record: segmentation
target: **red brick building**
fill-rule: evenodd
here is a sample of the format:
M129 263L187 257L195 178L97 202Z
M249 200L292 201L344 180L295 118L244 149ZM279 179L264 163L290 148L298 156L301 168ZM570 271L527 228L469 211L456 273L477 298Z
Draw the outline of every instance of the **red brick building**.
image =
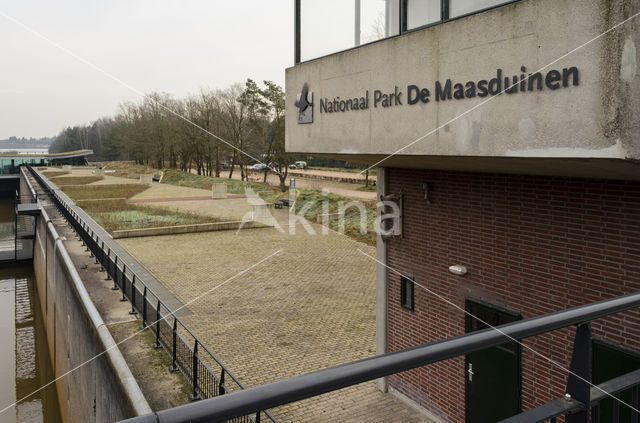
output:
M377 323L378 353L392 352L505 323L640 291L640 76L637 71L640 22L633 17L640 11L640 2L619 0L415 1L354 2L328 2L321 7L311 0L298 0L296 65L287 70L287 149L291 152L358 162L377 167L378 195L395 202L401 211L393 235L378 238ZM575 331L571 328L485 350L381 379L378 386L421 408L435 421L492 422L564 396ZM593 322L592 382L598 383L640 367L640 313L633 311ZM332 33L316 32L323 24L332 26Z
M388 266L416 280L413 311L402 306L401 299L401 275L387 271L388 295L388 349L393 351L465 333L465 314L420 286L427 288L459 307L471 311L469 300L512 311L517 317L527 318L640 290L640 182L421 170L392 168L386 170L388 192L404 191L404 237L387 241ZM541 355L526 348L518 348L512 364L517 374L519 366L522 409L528 409L564 395L568 371L548 362L547 357L568 369L570 361L574 330L564 330L526 340L524 344ZM470 388L465 370L474 359L459 358L394 376L389 381L391 387L426 407L441 410L453 421L464 421L465 392ZM632 350L640 350L640 313L628 312L602 322L593 323L594 338ZM448 272L448 267L455 264L466 266L468 273L461 277ZM511 374L503 369L491 373L493 379L504 377L503 385L509 386ZM425 203L423 185L426 180L431 187L430 204ZM487 369L478 364L474 371L479 381Z

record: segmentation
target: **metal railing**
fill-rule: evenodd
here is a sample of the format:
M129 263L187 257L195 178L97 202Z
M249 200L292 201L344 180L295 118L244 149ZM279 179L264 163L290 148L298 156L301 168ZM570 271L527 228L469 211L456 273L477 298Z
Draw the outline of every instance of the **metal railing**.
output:
M126 423L175 423L220 422L260 410L279 406L341 389L361 383L503 344L514 339L520 340L574 325L578 326L566 392L571 396L572 408L560 413L571 412L567 417L567 422L586 422L589 414L589 403L601 401L594 395L591 399L590 369L584 363L590 363L591 345L591 331L589 322L607 316L640 307L640 291L636 293L515 322L487 329L419 346L305 374L236 392L223 396L165 410L127 420ZM539 420L529 420L525 417L511 422L530 422Z
M567 417L570 422L572 415L591 408L591 418L593 422L608 421L619 423L621 416L621 407L625 407L619 401L611 399L610 394L619 400L622 391L631 390L631 405L634 409L630 411L630 423L638 423L638 415L638 393L640 382L640 370L636 370L608 381L590 389L590 398L588 407L569 396L556 400L501 421L500 423L532 423L545 422L556 423L558 417L563 416ZM601 402L608 399L612 402L611 415L602 416ZM608 416L612 420L605 420Z
M206 399L245 389L243 385L219 359L191 331L162 301L126 263L95 232L82 218L72 205L62 199L59 192L34 169L27 165L28 170L48 198L52 201L91 255L106 274L105 281L113 281L113 290L120 290L122 294L121 301L128 301L132 304L130 314L139 316L142 322L142 327L152 332L155 338L154 348L163 348L171 358L170 371L180 370L191 385L190 400ZM278 422L267 409L256 411L228 420L234 422L259 422L262 413L273 422Z

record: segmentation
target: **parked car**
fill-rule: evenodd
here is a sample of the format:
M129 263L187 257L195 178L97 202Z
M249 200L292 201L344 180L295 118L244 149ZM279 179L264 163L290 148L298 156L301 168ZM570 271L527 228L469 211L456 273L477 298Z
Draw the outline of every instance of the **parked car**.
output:
M267 169L269 167L266 165L261 163L257 163L252 165L248 168L249 170L260 171Z
M296 161L296 162L289 165L289 168L292 169L307 169L308 166L307 165L306 161Z

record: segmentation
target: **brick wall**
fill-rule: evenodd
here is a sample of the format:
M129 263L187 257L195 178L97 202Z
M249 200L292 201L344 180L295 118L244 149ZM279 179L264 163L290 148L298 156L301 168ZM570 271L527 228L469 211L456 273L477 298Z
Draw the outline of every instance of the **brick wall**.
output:
M526 318L640 290L640 182L630 182L398 169L390 169L388 175L388 193L404 192L404 238L388 240L388 265L398 271L415 277L415 281L433 292L415 286L415 312L400 308L400 276L390 271L388 276L389 302L389 350L394 351L464 333L464 312L436 297L436 293L464 310L466 298L480 300L520 312ZM390 385L423 405L457 422L464 421L465 368L464 356L390 377ZM526 409L563 396L567 373L523 347L522 358L522 406ZM640 313L632 311L593 323L594 337L640 351ZM525 345L568 368L575 329L569 328L526 340ZM466 265L469 273L463 277L452 275L447 268L454 264ZM432 185L431 205L424 202L424 182Z

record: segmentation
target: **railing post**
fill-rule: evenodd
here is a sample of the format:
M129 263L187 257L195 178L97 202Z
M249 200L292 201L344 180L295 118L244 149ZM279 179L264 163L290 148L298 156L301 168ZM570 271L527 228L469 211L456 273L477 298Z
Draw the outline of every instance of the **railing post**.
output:
M94 257L94 253L91 247L93 245L94 239L93 240L94 233L92 229L91 232L90 236L91 242L90 241L91 246L88 245L88 249L90 250L90 258L92 258ZM97 258L96 260L96 265L97 263Z
M194 343L193 357L192 366L192 388L193 392L189 397L190 401L196 401L201 399L197 392L198 370L197 372L198 366L198 343L197 338Z
M101 260L100 264L101 264L99 272L103 272L105 271L104 266L105 261L105 257L104 242L102 242L101 253Z
M568 377L566 392L571 398L585 405L580 411L573 414L568 414L565 419L566 423L588 423L590 412L591 368L592 355L591 344L591 329L589 323L578 325L576 331L572 357L570 368L570 373Z
M145 284L143 292L143 304L142 309L143 307L142 314L142 324L141 329L145 329L146 327L147 321L146 317L147 313L147 287Z
M107 264L106 271L106 276L105 280L107 281L112 279L111 278L109 270L110 266L109 264L111 259L110 255L111 251L109 247L106 263ZM116 291L117 287L114 279L114 287L111 289Z
M122 284L121 288L122 296L120 300L122 302L128 301L125 295L126 289L126 275L125 273L126 269L126 265L123 265L123 267L120 278ZM116 264L116 268L115 271L117 275L119 271L119 270ZM116 262L117 260L117 255L116 257ZM130 314L132 314L131 311Z
M219 390L218 395L223 395L226 393L226 389L224 388L225 378L225 372L224 368L222 368L221 373L219 384Z
M132 315L136 315L138 313L135 309L135 304L136 292L135 288L136 276L135 274L132 275L131 294L131 303L132 307L130 312L128 313ZM123 292L124 294L124 289Z
M161 303L159 299L158 299L157 303L156 314L156 341L153 347L157 349L161 347L160 338L160 330L161 318L160 311Z
M177 363L177 353L176 349L177 337L177 319L174 314L174 318L172 334L172 363L169 369L169 371L173 372L177 370L178 370Z

